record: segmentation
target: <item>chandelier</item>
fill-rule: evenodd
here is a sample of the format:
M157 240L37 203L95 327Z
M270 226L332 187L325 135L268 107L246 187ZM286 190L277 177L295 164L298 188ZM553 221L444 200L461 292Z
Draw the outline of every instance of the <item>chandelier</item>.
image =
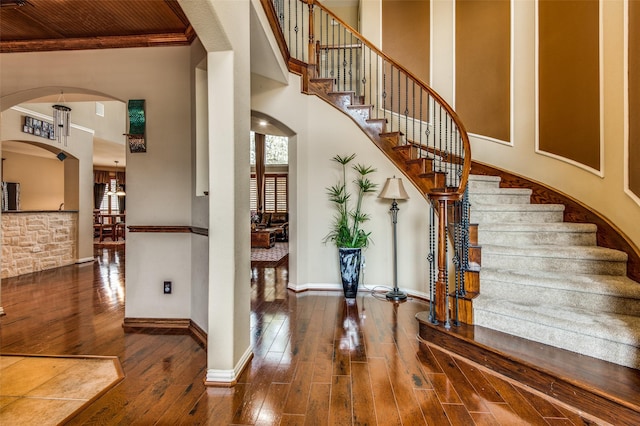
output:
M107 195L112 196L116 195L117 196L124 196L127 194L126 193L122 186L118 184L118 174L117 176L118 165L119 161L115 161L115 191L110 188L108 192L107 190Z

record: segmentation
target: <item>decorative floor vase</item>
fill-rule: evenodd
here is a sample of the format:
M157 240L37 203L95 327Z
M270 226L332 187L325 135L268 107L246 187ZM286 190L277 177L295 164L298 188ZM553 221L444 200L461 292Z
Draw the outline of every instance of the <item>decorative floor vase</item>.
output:
M359 280L361 260L361 248L339 248L339 255L341 276L344 294L345 298L355 298L357 295Z

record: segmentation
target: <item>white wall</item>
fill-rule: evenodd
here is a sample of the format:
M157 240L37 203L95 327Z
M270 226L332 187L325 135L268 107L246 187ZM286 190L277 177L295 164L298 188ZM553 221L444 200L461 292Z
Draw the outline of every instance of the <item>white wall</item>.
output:
M289 86L284 86L256 75L252 75L252 109L273 117L297 132L289 158L292 227L289 284L299 290L310 288L339 288L340 279L336 246L322 242L330 227L335 210L327 198L325 188L338 182L341 175L341 167L330 159L337 154L357 153L356 162L371 165L378 170L371 178L382 187L388 177L402 175L351 119L318 97L300 94L300 77L291 74ZM416 293L428 294L428 265L426 261L428 246L428 202L406 179L403 179L411 200L399 203L398 230L398 284L400 288ZM366 264L364 283L368 286L392 286L393 279L392 248L392 227L388 201L378 199L376 194L365 200L365 209L372 217L365 227L372 232L373 244L365 250Z

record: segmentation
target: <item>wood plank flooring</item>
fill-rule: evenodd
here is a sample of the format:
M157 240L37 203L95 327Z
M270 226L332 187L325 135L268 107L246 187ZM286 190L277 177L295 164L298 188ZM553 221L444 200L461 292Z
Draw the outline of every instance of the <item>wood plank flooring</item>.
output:
M426 304L415 300L394 304L365 293L349 304L339 293L323 292L292 293L286 289L288 267L252 268L252 298L251 329L254 357L234 388L206 388L203 383L206 371L206 352L188 335L164 334L158 330L133 334L123 332L124 300L124 248L96 248L97 263L68 267L2 280L2 303L7 315L0 319L0 353L78 355L112 355L120 358L126 377L67 424L186 425L208 424L215 425L510 425L573 425L604 424L552 399L544 398L434 347L418 344L416 313L427 309Z

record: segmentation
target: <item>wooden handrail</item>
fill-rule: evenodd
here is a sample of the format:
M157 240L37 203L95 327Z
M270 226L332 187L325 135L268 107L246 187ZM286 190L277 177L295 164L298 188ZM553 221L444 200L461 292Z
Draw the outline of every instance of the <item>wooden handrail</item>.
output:
M466 187L471 166L470 144L468 134L462 121L453 108L433 89L404 66L379 49L371 42L343 20L316 0L296 0L310 7L309 20L308 51L311 66L318 66L315 60L316 55L315 48L329 49L329 46L315 46L315 41L313 17L313 8L317 7L325 13L335 22L342 26L350 33L356 35L359 42L364 45L380 58L402 73L423 90L439 105L440 105L455 124L460 135L463 147L463 161L461 178L455 190L448 188L448 192L454 192L462 196ZM289 51L283 31L280 27L276 11L272 0L261 0L270 23L278 40L278 44L285 60L288 61L293 58Z

